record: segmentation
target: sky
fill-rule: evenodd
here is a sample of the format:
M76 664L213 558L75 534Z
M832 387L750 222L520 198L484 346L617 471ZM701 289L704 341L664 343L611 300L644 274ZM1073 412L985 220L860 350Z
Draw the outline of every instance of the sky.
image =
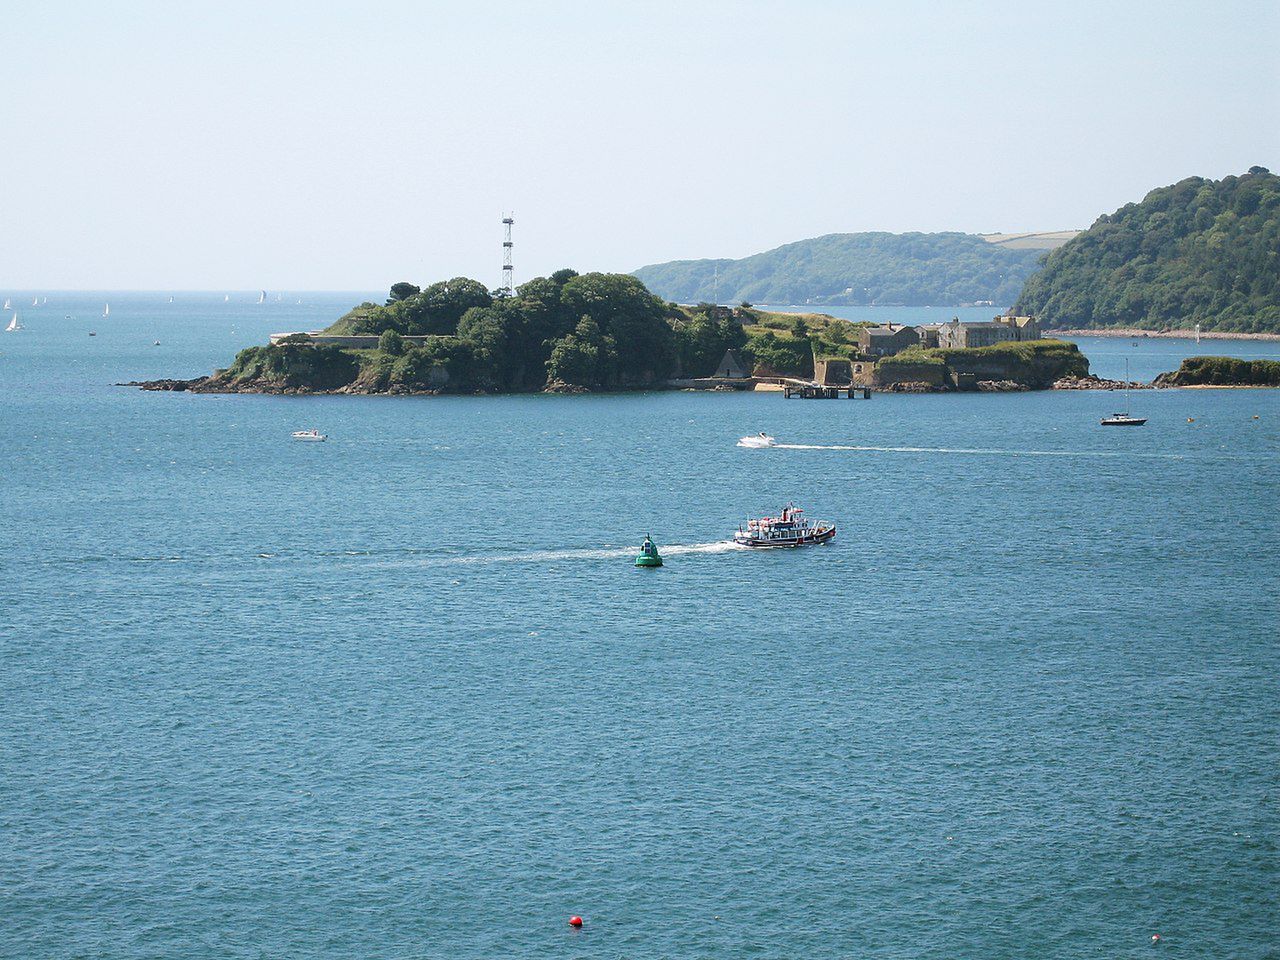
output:
M1010 232L1081 228L1154 187L1195 175L1217 178L1259 165L1280 168L1280 3L1258 2L913 2L473 2L80 2L0 0L6 43L0 69L0 289L355 290L466 275L499 285L503 213L514 213L516 283L561 268L625 271L670 259L744 256L813 235L864 230Z

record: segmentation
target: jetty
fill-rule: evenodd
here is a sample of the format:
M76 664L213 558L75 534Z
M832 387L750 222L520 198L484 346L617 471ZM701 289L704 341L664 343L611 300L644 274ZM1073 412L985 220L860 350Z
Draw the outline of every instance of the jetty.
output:
M872 390L869 386L860 386L852 384L835 385L809 381L787 379L782 382L784 400L796 397L803 399L839 399L842 395L847 399L870 399Z

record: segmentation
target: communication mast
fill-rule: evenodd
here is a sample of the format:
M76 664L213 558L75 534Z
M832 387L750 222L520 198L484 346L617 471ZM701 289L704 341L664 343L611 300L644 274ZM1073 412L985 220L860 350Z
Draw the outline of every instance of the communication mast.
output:
M508 297L514 294L512 252L513 245L512 236L513 216L507 215L503 217L504 231L502 278L501 289Z

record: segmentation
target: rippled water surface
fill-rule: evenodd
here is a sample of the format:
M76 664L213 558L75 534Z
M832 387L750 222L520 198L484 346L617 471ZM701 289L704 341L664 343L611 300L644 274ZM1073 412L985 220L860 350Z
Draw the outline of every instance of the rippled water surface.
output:
M109 385L118 380L203 373L270 331L322 326L360 295L295 295L260 306L219 295L116 295L107 321L98 295L53 295L0 342L0 657L0 955L32 957L1128 957L1148 949L1153 932L1175 956L1274 956L1280 798L1279 393L1248 390L1135 392L1142 430L1099 429L1119 398L1100 392L896 397L820 403L741 394L475 398L274 398L151 394ZM757 554L725 543L740 520L795 499L841 528L830 547ZM1082 341L1102 375L1122 375L1126 342ZM668 557L661 571L634 570L629 559L647 532ZM1173 368L1195 345L1164 340L1145 349L1176 355L1135 377ZM736 439L764 429L783 449L743 450ZM289 431L315 426L332 437L326 444L290 443ZM1213 352L1269 356L1277 344L1220 345Z

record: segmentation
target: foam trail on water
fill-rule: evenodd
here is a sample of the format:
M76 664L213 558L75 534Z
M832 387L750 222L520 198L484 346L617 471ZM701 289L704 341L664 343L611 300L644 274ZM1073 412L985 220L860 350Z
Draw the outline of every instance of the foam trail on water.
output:
M1115 451L1049 450L1009 450L1001 449L850 445L793 444L779 443L772 449L841 451L906 453L922 453L964 455L1071 457L1100 457L1104 458L1123 457L1130 459L1184 459L1183 456L1171 454L1149 454Z
M724 540L707 543L680 545L671 545L660 548L660 552L665 555L710 554L730 552L749 549L738 544L731 540Z
M541 563L559 561L612 559L635 556L639 550L638 545L619 548L573 548L452 557L446 558L433 558L431 563L452 564L483 564L533 562ZM658 547L662 555L710 554L744 549L730 540L695 544L670 544Z

